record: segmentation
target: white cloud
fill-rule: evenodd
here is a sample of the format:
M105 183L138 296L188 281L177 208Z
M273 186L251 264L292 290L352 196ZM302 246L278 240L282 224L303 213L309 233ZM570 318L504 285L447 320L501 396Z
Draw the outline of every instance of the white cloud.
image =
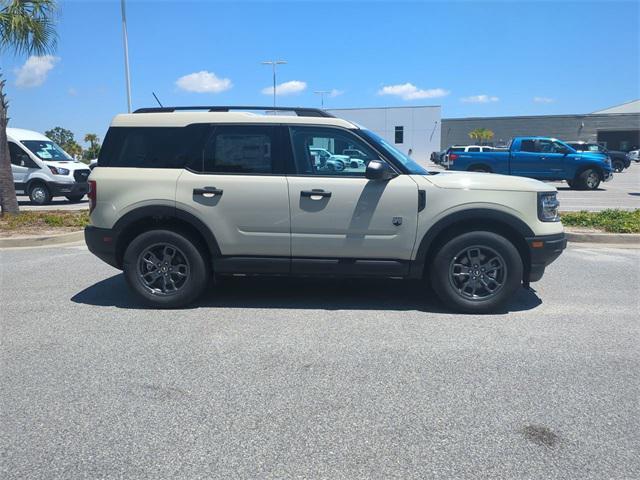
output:
M42 85L45 81L49 72L53 69L55 65L61 58L49 55L43 56L30 56L22 66L15 70L16 76L15 86L25 88L36 87Z
M547 97L543 97L537 96L533 98L533 102L537 103L541 103L546 104L552 103L556 100L555 99Z
M404 83L406 84L389 85L382 88L378 91L378 95L393 95L398 96L405 100L409 100L429 98L435 98L447 96L451 92L442 88L426 89L421 89L410 83Z
M189 92L206 93L219 93L230 89L233 85L230 79L226 78L218 78L214 73L203 70L203 71L192 73L181 77L174 83L181 89Z
M301 92L305 90L307 86L306 82L295 80L276 85L276 95L287 95L296 94ZM261 90L261 93L267 95L273 95L273 88L271 85L270 87L266 87Z
M338 96L342 95L346 92L344 90L334 89L333 89L329 92L328 96L332 98L334 98Z
M484 94L479 95L471 96L461 98L460 100L465 103L483 103L498 102L499 98L495 96L491 96Z

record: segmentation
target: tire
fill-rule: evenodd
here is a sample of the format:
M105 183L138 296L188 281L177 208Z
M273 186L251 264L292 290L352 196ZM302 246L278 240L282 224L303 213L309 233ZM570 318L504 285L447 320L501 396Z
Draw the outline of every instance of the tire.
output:
M618 160L619 161L615 161L612 163L612 167L614 171L614 172L619 173L623 171L625 167L624 163L623 162Z
M189 236L179 232L164 230L152 230L140 234L130 243L125 252L123 266L125 277L130 287L143 302L150 306L158 308L177 308L189 305L200 296L208 283L211 273L202 250Z
M343 161L341 160L335 160L335 170L338 171L342 171L345 169L345 165Z
M84 196L84 194L80 195L78 195L66 196L66 197L70 202L75 203L81 201Z
M439 249L431 262L430 277L432 288L445 305L456 311L464 313L480 314L496 312L503 308L520 286L523 278L523 262L517 249L509 240L493 232L477 231L462 234L450 240ZM476 259L477 263L472 262Z
M51 199L51 193L48 187L43 183L38 182L31 185L28 192L31 203L35 205L46 205L50 203Z
M588 169L583 172L579 174L576 180L576 185L577 189L582 190L596 190L599 186L602 180L600 174L594 169Z

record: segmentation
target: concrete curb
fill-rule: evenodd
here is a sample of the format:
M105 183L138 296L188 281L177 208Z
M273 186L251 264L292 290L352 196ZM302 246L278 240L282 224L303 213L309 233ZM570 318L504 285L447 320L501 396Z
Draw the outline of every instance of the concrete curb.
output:
M583 232L578 232L565 229L565 234L568 241L576 243L599 243L610 244L635 245L640 246L640 234L601 233Z
M78 242L84 240L84 230L80 231L57 235L32 236L24 237L0 238L0 248L31 247L55 245ZM568 241L576 243L593 243L633 245L640 246L640 234L593 233L591 232L578 232L565 229L565 233Z
M84 230L64 234L56 235L31 236L4 238L0 238L0 248L27 247L47 246L64 244L76 242L84 240Z

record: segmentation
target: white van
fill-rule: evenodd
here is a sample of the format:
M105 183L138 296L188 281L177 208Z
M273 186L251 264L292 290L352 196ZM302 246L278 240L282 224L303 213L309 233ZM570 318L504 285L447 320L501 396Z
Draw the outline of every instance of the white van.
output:
M34 131L12 128L6 128L12 167L12 171L16 193L28 195L32 203L42 205L49 203L52 198L58 196L63 196L72 202L79 202L89 190L88 177L91 171L84 163L75 160L59 146L44 135Z

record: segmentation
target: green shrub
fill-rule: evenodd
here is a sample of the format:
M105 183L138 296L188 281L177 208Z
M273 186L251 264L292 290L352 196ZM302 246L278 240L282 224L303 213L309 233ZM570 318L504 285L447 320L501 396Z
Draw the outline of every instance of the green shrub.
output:
M75 227L81 229L89 223L89 215L88 211L46 211L42 212L34 211L22 212L17 215L5 215L0 218L0 230L8 231L23 228L36 228L40 227L44 228L71 227Z
M562 221L565 226L571 226L584 227L598 229L613 233L640 233L640 209L629 211L611 209L598 212L589 212L585 211L560 213Z

